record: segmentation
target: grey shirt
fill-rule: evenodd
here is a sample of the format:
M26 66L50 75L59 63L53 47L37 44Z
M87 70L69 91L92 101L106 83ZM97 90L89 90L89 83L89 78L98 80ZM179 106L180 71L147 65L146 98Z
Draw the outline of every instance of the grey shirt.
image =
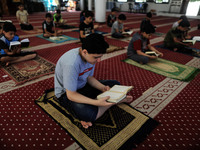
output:
M115 33L117 29L119 32L122 31L123 27L123 24L119 24L118 21L115 21L112 26L111 30L111 34Z

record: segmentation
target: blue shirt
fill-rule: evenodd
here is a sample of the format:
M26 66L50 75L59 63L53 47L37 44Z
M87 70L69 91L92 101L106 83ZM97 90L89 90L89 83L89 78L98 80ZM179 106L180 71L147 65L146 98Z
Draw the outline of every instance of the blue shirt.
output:
M93 76L94 72L95 65L91 64L87 62L83 61L79 53L79 49L81 48L74 48L76 49L72 49L61 56L56 65L55 72L54 82L55 90L55 94L57 98L62 97L60 96L66 92L66 89L70 91L76 91L81 88L84 87L87 82L87 78L90 76Z
M4 35L0 37L0 51L1 55L6 54L6 51L5 53L4 49L8 49L9 51L10 42L15 41L19 41L19 37L16 35L14 36L12 40L9 41Z

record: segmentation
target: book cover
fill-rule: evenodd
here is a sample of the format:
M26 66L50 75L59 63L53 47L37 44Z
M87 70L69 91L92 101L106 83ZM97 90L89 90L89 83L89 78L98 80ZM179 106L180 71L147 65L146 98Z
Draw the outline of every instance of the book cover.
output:
M144 53L151 56L157 56L158 57L160 55L153 51L148 51Z
M20 41L14 41L10 42L9 50L10 48L10 50L14 50L20 48L28 47L30 42L29 43L29 39L24 39Z
M134 87L132 86L128 86L118 85L114 85L110 90L103 93L97 96L97 99L104 98L102 97L110 96L110 98L106 101L113 103L117 103L124 99L125 98L127 93Z

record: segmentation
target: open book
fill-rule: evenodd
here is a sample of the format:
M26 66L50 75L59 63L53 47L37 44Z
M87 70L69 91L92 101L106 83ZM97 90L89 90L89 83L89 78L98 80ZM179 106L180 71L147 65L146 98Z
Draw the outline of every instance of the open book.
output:
M200 41L200 36L195 36L194 35L193 40Z
M121 33L124 34L131 35L133 32L133 30L129 30L131 31L123 32Z
M49 37L49 39L54 40L60 40L66 38L62 36L52 36L54 37Z
M192 43L194 45L196 42L196 40L184 40L181 42L187 43L185 42Z
M110 98L106 101L113 103L117 103L124 99L125 98L127 93L134 87L132 86L128 86L118 85L114 85L110 90L103 93L97 96L97 99L104 98L102 97L110 96Z
M159 54L158 54L154 51L148 51L144 53L151 56L157 56L158 58Z
M20 41L14 41L10 42L10 43L9 49L12 50L20 48L18 47L25 48L23 47L28 47L30 42L28 38L27 38L25 39L24 39Z

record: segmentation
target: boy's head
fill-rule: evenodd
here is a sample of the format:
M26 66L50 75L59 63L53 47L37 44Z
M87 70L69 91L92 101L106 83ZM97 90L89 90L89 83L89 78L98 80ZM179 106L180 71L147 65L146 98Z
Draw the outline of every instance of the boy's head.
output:
M4 22L3 29L3 33L5 37L9 40L12 40L15 35L16 29L16 28L12 23L8 22L6 22L5 24Z
M149 39L151 38L151 34L153 33L153 27L151 26L144 26L143 29L142 27L140 31L141 33L144 38Z
M52 15L50 13L46 13L45 18L46 18L46 22L50 23L52 20Z
M61 13L60 8L59 10L58 8L56 12L59 16Z
M85 19L86 23L91 23L93 20L94 15L92 11L86 11L85 14Z
M120 14L118 17L118 21L119 23L123 23L126 19L126 16L124 14Z
M182 16L180 16L179 20L188 21L187 17L184 15Z
M82 50L83 54L82 55L84 59L88 62L92 64L96 64L95 63L100 61L100 57L101 58L103 54L105 54L108 47L109 47L108 43L104 40L104 38L101 34L93 33L86 37L82 45Z
M152 13L150 12L149 11L146 15L147 19L149 19L149 21L152 17Z
M112 8L111 10L111 14L113 15L117 14L115 13L117 12L115 8Z
M20 3L18 6L18 9L21 11L25 10L24 9L24 5Z
M190 24L188 20L182 20L179 24L178 29L182 31L185 31L189 30L190 26Z

